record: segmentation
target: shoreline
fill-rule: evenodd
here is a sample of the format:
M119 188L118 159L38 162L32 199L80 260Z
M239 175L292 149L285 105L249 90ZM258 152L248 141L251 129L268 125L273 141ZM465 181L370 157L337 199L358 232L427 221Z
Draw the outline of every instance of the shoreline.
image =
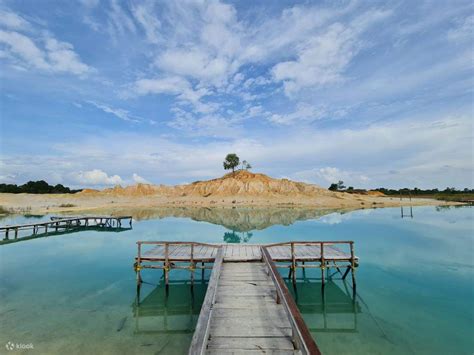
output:
M186 207L201 207L205 208L218 207L229 208L236 207L275 208L299 208L322 209L348 209L352 210L373 208L398 207L402 205L421 206L443 206L464 205L460 202L446 201L424 198L414 198L410 201L388 196L373 196L342 193L337 193L336 198L328 198L324 196L313 198L302 198L298 196L228 196L216 198L211 198L199 196L173 197L160 195L132 196L97 195L91 196L75 194L20 194L0 193L0 207L12 214L38 214L61 213L90 212L100 210L123 209L144 209Z

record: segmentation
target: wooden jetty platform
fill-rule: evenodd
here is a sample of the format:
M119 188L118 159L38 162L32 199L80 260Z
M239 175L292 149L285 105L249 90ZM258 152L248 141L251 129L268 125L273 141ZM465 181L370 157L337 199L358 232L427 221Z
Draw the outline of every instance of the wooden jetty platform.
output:
M287 268L291 279L296 282L296 269L317 268L321 269L321 286L324 290L325 281L331 268L344 279L351 272L353 289L355 293L355 270L358 265L358 259L354 252L354 243L350 241L317 242L311 241L291 242L263 245L253 245L209 244L193 242L165 242L139 241L135 267L138 287L142 283L141 269L163 269L166 286L169 282L169 274L172 269L186 269L190 271L193 282L196 269L212 269L210 280L189 350L189 354L206 354L270 352L308 354L321 354L317 346L277 268Z
M52 216L49 221L38 222L36 223L12 225L0 226L0 233L4 233L3 241L8 241L17 240L20 238L19 233L26 230L31 230L29 237L38 235L41 233L46 234L50 232L57 232L70 230L76 228L85 227L108 228L121 228L123 222L128 223L131 228L132 224L132 216L120 216L116 217L110 216L79 216L75 217L59 216Z

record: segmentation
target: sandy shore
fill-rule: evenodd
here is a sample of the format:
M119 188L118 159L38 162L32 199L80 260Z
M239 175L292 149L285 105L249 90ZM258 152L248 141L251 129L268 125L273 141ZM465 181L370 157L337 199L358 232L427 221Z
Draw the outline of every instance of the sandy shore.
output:
M280 197L269 197L245 196L212 198L199 196L164 196L158 195L136 196L92 195L82 194L18 194L0 193L0 206L12 213L23 213L40 214L62 212L76 212L110 209L126 209L188 206L193 207L215 207L220 206L225 207L244 206L265 207L299 207L337 209L351 209L400 206L400 199L395 197L385 197L361 195L342 193L331 193L331 195L314 198L304 198L300 197L294 198L290 196ZM411 199L411 205L415 206L428 205L456 205L460 203L450 202L431 199ZM410 205L409 200L403 200L404 205Z

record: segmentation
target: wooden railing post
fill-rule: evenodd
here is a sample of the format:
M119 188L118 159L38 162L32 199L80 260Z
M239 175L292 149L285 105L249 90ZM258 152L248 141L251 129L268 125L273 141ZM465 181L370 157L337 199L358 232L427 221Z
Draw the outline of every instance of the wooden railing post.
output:
M136 273L137 285L140 285L141 281L141 276L140 272L141 268L141 242L138 241L137 243L138 249L137 261L136 268Z

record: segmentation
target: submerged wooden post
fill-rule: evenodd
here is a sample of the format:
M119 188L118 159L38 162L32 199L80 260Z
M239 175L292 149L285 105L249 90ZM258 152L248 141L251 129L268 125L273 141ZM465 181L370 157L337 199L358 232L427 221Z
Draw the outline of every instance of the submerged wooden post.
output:
M17 239L18 237L18 228L15 228L15 234L14 238Z
M5 239L8 240L9 238L9 228L6 228L5 233Z
M353 242L350 242L351 261L351 268L353 287L354 292L356 289L355 271L355 262L354 247Z
M322 242L320 243L321 261L321 275L322 285L323 289L325 285L325 278L324 274L325 268L324 249L324 243Z
M296 281L296 264L295 247L293 241L291 244L292 266L291 265L292 270L292 276L293 282L295 285Z
M165 264L164 268L165 278L165 282L166 288L168 288L169 278L168 271L169 273L169 244L167 243L165 243Z
M194 271L195 267L194 262L194 243L191 243L190 259L190 263L191 279L191 283L193 286L194 280Z

